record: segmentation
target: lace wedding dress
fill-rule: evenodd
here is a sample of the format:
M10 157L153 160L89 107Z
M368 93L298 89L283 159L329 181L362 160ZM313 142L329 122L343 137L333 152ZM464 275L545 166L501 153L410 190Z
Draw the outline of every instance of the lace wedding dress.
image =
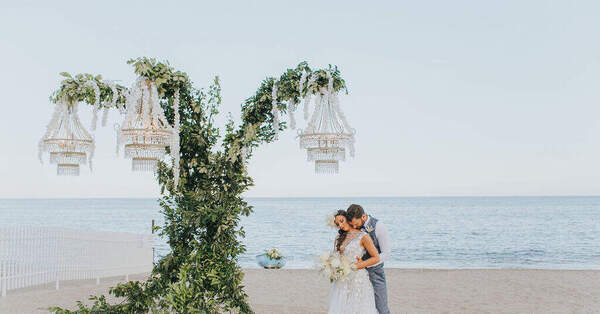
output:
M354 271L343 280L333 282L331 287L329 299L329 314L352 314L350 313L363 314L378 314L375 304L374 291L366 269L362 269ZM357 256L362 257L366 251L360 244L362 238L366 233L362 231L360 232L353 232L348 234L341 247L343 250L341 254L355 261Z

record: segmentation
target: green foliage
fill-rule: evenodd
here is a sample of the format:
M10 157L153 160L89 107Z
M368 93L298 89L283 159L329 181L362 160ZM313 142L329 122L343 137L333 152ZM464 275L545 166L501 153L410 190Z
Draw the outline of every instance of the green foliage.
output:
M60 75L65 77L61 83L59 90L54 93L50 96L50 100L55 103L62 99L66 101L68 105L78 102L83 102L94 105L96 100L96 96L92 87L88 85L84 85L89 81L93 81L98 85L100 92L100 99L101 103L112 101L112 91L110 87L102 81L101 75L94 76L91 74L78 74L74 76L66 72L61 72ZM122 104L126 101L124 95L125 87L117 84L116 87L119 93L119 99L117 99L117 103Z
M89 298L94 303L88 307L78 302L78 310L70 311L55 307L49 309L55 313L161 313L166 312L189 313L220 313L225 312L252 313L242 286L243 273L237 262L245 248L239 240L244 237L244 230L239 224L241 215L249 215L253 210L241 196L254 183L246 171L242 151L274 140L274 132L272 128L271 97L274 79L266 77L254 96L248 98L242 106L242 124L236 127L231 118L227 124L223 138L214 120L218 114L221 101L221 88L217 77L208 89L195 89L185 73L176 71L166 63L147 58L140 58L127 61L135 68L136 74L150 78L156 85L162 100L161 105L170 124L174 121L173 103L176 90L180 93L180 175L179 185L175 187L170 163L160 162L156 177L164 195L160 200L161 211L165 218L165 223L160 229L160 236L166 237L171 251L156 263L149 278L143 282L126 282L110 289L110 293L124 300L120 303L110 305L104 296ZM314 71L319 77L312 86L305 87L302 93L297 90L302 71L312 72L305 61L293 69L287 70L278 80L278 106L280 110L288 110L287 103L293 99L297 101L308 93L314 93L329 83L325 70ZM81 74L73 77L67 73L61 73L65 78L52 100L66 97L71 101L81 101L93 105L96 99L84 85L87 80L95 80L102 92L102 99L109 97L110 89L100 82L100 76ZM335 91L346 88L338 70L330 67Z

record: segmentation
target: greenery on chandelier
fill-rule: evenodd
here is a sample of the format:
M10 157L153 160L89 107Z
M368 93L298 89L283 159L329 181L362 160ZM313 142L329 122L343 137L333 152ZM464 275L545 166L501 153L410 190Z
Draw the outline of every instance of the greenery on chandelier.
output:
M305 61L282 74L278 79L267 77L255 93L242 104L241 124L237 125L230 118L223 131L214 123L221 103L221 88L217 77L208 89L195 89L186 73L174 70L168 63L145 57L127 61L134 66L136 75L147 77L156 84L164 111L169 123L174 124L173 104L177 90L180 96L180 169L178 186L174 186L171 161L159 162L157 179L163 193L160 203L166 223L160 228L160 236L166 237L171 250L169 254L159 259L146 282L132 281L120 284L110 289L111 294L124 300L111 305L104 295L90 297L94 304L87 306L78 301L78 309L73 311L55 307L49 309L56 313L220 313L225 312L252 313L242 286L243 273L236 261L245 250L241 240L244 236L244 230L239 224L241 215L249 215L253 209L241 197L254 183L246 171L246 163L253 149L261 144L275 141L276 133L273 128L272 97L273 85L277 84L277 107L282 112L297 109L292 107L308 94L315 94L329 85L328 72L333 79L333 88L336 92L347 88L336 66L313 71ZM113 103L111 86L99 76L61 73L65 78L51 99L54 103L63 98L67 103L82 102L92 105L97 104L96 96L88 81L92 80L99 86L101 103ZM298 91L303 72L312 73L311 85ZM126 105L126 88L117 84L118 93L117 104ZM288 126L281 122L278 129L283 130Z

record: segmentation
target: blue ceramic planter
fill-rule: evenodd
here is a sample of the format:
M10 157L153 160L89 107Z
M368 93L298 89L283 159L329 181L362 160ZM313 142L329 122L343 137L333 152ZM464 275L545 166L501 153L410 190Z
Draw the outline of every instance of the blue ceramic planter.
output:
M263 253L256 256L257 261L260 266L266 269L277 269L282 268L285 264L285 257L282 257L282 258L278 260L271 259L265 254L267 253Z

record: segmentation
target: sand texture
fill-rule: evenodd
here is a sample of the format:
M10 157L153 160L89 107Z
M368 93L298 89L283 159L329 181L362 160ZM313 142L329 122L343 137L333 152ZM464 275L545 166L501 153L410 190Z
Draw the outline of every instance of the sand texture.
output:
M392 313L600 313L600 270L431 270L409 269L386 269L388 285L389 303ZM250 302L257 313L326 313L329 282L320 276L313 270L269 270L247 269L244 284L250 297ZM59 291L55 290L52 284L9 291L6 297L0 299L0 313L48 313L42 309L49 306L58 305L75 309L76 300L87 300L87 295L107 293L108 288L120 281L124 281L124 277L103 278L98 286L94 280L87 280L63 282ZM145 274L131 275L129 280L143 280Z

